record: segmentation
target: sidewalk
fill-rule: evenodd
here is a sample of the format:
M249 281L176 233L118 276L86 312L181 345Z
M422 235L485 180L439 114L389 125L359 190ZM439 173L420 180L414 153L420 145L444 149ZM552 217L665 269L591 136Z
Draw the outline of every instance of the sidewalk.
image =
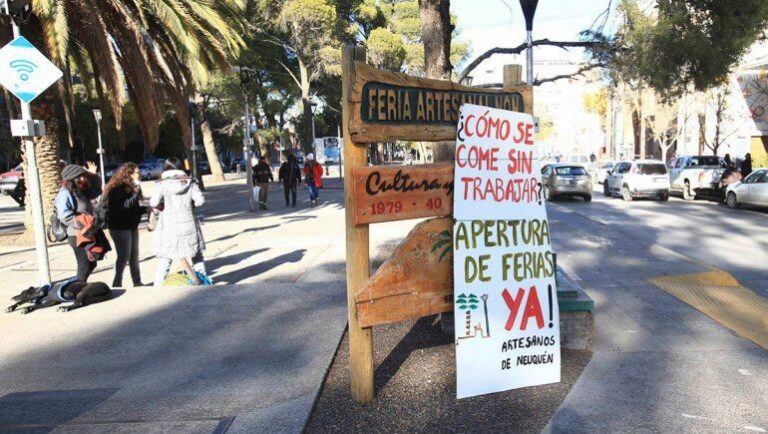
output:
M282 190L273 185L268 212L248 213L245 187L242 181L210 187L206 193L204 232L208 242L207 264L217 285L212 287L154 289L147 287L117 290L115 299L65 314L48 308L28 315L0 313L0 409L0 431L12 429L65 432L141 431L146 432L298 432L304 426L346 324L346 293L345 289L343 192L336 181L330 180L317 208L306 208L306 190L300 189L302 204L297 208L282 208ZM10 296L35 279L34 261L9 266L32 251L1 256L0 279L13 284L0 287L0 300L9 303ZM74 273L74 261L67 245L51 248L54 277L64 278ZM142 271L145 282L152 277L153 265L149 247L151 235L142 230ZM114 255L110 255L90 280L111 281ZM390 233L402 236L402 230L378 231L383 237L371 241L374 247Z

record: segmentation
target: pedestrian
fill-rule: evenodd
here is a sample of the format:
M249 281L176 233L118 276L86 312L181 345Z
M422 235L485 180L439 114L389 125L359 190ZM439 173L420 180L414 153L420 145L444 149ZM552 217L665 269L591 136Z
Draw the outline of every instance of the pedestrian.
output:
M729 167L733 165L733 162L729 153L726 153L724 157L724 162L726 167Z
M88 172L84 167L74 164L68 164L62 170L62 182L61 187L55 199L55 206L58 219L66 225L67 240L74 253L77 265L76 280L85 283L97 265L96 258L89 254L87 247L78 245L77 238L78 233L77 216L93 216L94 212L91 200L95 198L88 195L92 190L89 185Z
M161 287L169 274L172 262L176 259L194 284L201 284L195 273L206 274L203 256L205 245L199 222L195 214L195 208L203 205L205 201L197 182L180 169L181 161L173 156L165 161L164 170L150 200L150 206L160 211L152 243L153 252L157 258L154 286Z
M258 163L253 168L253 178L254 184L260 188L259 193L259 206L261 210L267 210L268 191L269 183L274 180L273 173L263 154L258 159Z
M24 174L23 171L18 180L16 185L10 194L11 197L17 202L20 207L25 207L26 191L26 187Z
M291 153L287 156L287 160L279 167L278 177L280 181L282 181L284 189L285 205L287 208L289 205L289 198L292 199L290 203L292 207L296 207L297 191L298 183L301 178L301 170L298 165L295 155Z
M106 185L103 194L106 199L107 209L106 213L107 227L114 244L117 255L115 266L115 274L112 287L122 287L122 279L126 264L129 264L130 272L134 287L144 286L140 276L139 251L139 237L138 226L146 209L140 204L143 199L140 180L141 174L137 165L129 162L122 165Z
M745 156L744 160L742 161L740 169L741 169L742 178L746 178L752 171L752 161L751 154L747 153Z
M319 190L323 187L322 179L323 171L321 165L316 162L313 153L308 153L305 158L306 162L303 170L305 178L305 182L309 188L310 204L312 206L316 206L319 194Z

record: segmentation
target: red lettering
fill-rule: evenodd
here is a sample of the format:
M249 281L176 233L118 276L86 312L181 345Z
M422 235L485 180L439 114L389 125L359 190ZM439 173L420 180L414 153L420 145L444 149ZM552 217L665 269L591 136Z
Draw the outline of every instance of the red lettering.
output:
M475 118L475 116L473 115L468 115L464 125L465 125L465 135L468 137L472 137L473 135L470 131L469 127L470 123L470 119Z
M506 305L510 309L510 313L507 321L505 327L506 330L511 330L514 324L516 315L519 308L523 300L524 290L521 288L519 288L515 298L513 299L507 289L503 289L502 296Z
M457 148L456 153L456 157L457 165L462 168L466 166L466 162L462 159L461 154L462 150L466 149L466 148L465 144L461 143Z
M529 293L521 322L521 330L526 330L528 319L534 317L536 321L536 326L540 329L544 327L544 321L540 303L538 297L536 287L532 286L528 292Z
M534 125L530 123L526 125L526 137L525 144L528 145L532 145L534 144L533 139L533 129Z

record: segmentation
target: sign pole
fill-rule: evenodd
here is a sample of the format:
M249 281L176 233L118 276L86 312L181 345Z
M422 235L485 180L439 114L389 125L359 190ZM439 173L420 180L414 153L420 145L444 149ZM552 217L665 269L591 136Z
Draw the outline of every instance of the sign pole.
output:
M51 279L49 261L45 232L42 197L33 136L29 135L25 135L21 138L24 145L24 151L27 162L27 180L30 190L30 199L32 207L32 215L34 231L36 254L38 269L38 282L40 285L51 284ZM30 104L20 99L22 118L23 122L28 125L33 122L31 112ZM4 1L5 12L11 20L14 38L20 37L20 31L18 26L13 19L10 12L9 0Z
M246 178L248 189L249 205L249 209L252 213L255 209L255 205L253 195L253 188L254 188L252 176L251 151L251 147L253 144L253 140L250 135L250 121L249 104L247 92L244 92L245 108L243 152L243 156L246 169Z
M42 196L33 138L30 136L23 137L24 147L27 163L28 182L30 189L30 198L32 206L32 213L36 251L38 270L38 281L40 285L51 284L51 278L49 264L49 259L46 240L43 211ZM32 120L30 105L21 101L22 120L28 121Z
M370 277L369 235L369 225L354 225L353 186L352 168L367 166L367 146L353 143L349 131L350 119L352 115L350 101L354 79L355 60L364 61L366 53L362 47L344 46L342 50L342 88L343 128L344 188L346 227L346 273L348 308L348 330L352 396L358 403L371 403L374 397L374 369L372 327L362 328L358 324L355 295Z

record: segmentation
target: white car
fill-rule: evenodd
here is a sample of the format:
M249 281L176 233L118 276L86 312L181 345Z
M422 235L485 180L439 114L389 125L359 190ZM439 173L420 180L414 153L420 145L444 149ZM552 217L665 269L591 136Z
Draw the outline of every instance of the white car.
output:
M685 200L693 200L699 192L707 192L712 193L718 189L720 180L726 166L723 160L716 156L699 156L683 156L672 159L668 164L670 183L670 187L673 192L680 192Z
M667 169L664 163L658 160L636 160L632 161L617 162L609 173L603 185L605 196L609 197L614 194L619 195L626 201L641 197L651 197L664 201L668 201L670 187Z
M729 208L737 208L742 205L748 205L760 207L768 207L768 169L757 169L750 174L740 182L729 185L726 190L726 194L725 198L726 204Z
M598 184L604 184L606 180L609 173L613 167L615 163L612 161L607 161L600 165L598 169L597 168L597 173L595 178Z

